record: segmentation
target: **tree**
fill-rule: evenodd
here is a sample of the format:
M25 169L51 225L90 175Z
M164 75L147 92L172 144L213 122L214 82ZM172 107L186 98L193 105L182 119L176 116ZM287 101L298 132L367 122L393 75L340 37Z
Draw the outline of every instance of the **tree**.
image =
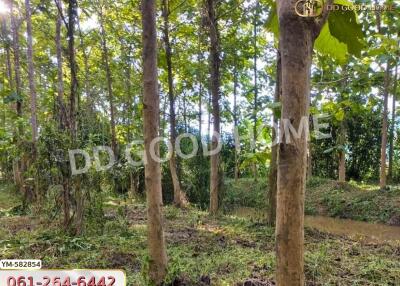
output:
M220 109L219 105L220 93L220 56L219 45L218 22L216 15L216 7L217 1L213 0L206 0L207 22L209 28L210 48L210 75L211 97L212 107L213 125L212 146L212 150L216 149L219 143L220 137ZM215 215L218 210L218 200L220 179L219 166L219 153L217 152L211 156L210 161L211 168L210 169L210 213Z
M154 284L161 285L165 277L166 273L167 259L163 229L162 208L161 173L160 164L153 159L151 155L151 142L158 136L159 120L159 99L157 75L157 49L156 26L155 16L156 14L155 0L144 0L142 3L143 55L143 79L144 103L143 116L144 130L145 152L148 161L145 167L145 181L147 196L148 228L148 243L150 258L149 272L150 278ZM155 147L155 154L159 155L159 146L157 143Z
M35 79L35 75L33 55L32 32L31 11L30 0L25 0L26 19L27 25L27 51L28 73L29 82L30 98L31 119L32 137L32 141L35 146L38 136L37 113L37 100Z
M386 150L387 152L388 134L388 102L390 83L390 78L391 68L389 60L386 65L386 69L384 78L383 95L383 105L382 118L381 141L381 152L380 175L380 187L383 191L386 187L387 183L387 176L386 172L387 164L386 166L387 161Z
M277 2L280 33L279 43L281 54L282 80L282 89L281 100L282 104L281 125L280 129L283 135L278 148L278 181L277 208L276 237L277 261L277 271L276 276L277 284L286 286L297 285L304 285L304 200L307 159L307 132L303 132L299 138L285 134L285 125L288 121L298 130L303 121L308 119L309 114L310 78L310 72L312 59L313 45L327 19L329 12L326 5L332 4L332 1L327 1L324 7L322 16L315 19L299 17L295 11L295 1L281 1Z
M389 152L389 162L388 175L388 179L391 180L393 179L393 171L394 143L395 132L396 122L396 99L397 95L398 77L398 66L396 66L395 73L392 97L392 109L391 113L392 113L391 123L389 145L390 143Z
M172 180L173 184L174 192L174 204L179 207L183 207L185 204L185 199L181 189L179 178L177 173L176 158L175 150L176 134L176 125L175 104L175 100L173 79L172 60L171 47L169 35L169 16L170 12L169 5L169 0L163 0L163 17L164 21L163 32L163 37L166 56L168 79L168 88L169 110L170 137L170 141L172 146L169 163Z
M108 99L110 107L110 115L111 137L111 143L114 154L118 154L118 149L116 136L115 111L114 103L113 86L113 81L110 67L109 58L109 50L107 46L107 37L106 32L104 26L103 5L100 6L98 11L99 17L100 28L101 40L102 52L103 62L105 67L106 73L107 85Z
M259 5L259 1L257 0L254 8L253 31L253 45L254 53L253 58L254 88L253 112L253 138L254 144L253 149L254 147L253 154L257 153L256 152L257 130L257 123L258 117L257 119L258 105L258 93L259 89L258 84L258 67L257 69L258 53L257 41L258 33L257 35L258 30L259 12L258 14ZM254 180L257 181L257 165L256 161L252 161L252 165Z
M19 20L15 14L14 7L14 0L11 0L10 3L11 27L12 39L13 55L14 69L14 73L16 101L16 111L18 120L16 133L15 140L18 145L23 134L23 125L21 121L23 114L23 108L22 85L21 75L20 52L19 27ZM22 173L24 170L24 162L21 160L16 160L13 162L14 176L14 180L17 187L23 194L23 188Z

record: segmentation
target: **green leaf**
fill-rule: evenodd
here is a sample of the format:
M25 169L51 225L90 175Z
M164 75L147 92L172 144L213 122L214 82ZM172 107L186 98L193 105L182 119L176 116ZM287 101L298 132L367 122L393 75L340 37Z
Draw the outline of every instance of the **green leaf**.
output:
M314 46L316 50L322 54L331 56L341 63L346 63L347 45L343 43L342 43L336 38L332 36L330 30L329 25L325 24L323 27L319 36L316 40Z
M344 10L340 9L331 12L328 19L328 23L331 34L333 36L342 43L346 44L347 46L348 53L360 57L361 55L361 51L365 45L363 40L364 36L362 30L362 25L358 23L356 15L354 11Z

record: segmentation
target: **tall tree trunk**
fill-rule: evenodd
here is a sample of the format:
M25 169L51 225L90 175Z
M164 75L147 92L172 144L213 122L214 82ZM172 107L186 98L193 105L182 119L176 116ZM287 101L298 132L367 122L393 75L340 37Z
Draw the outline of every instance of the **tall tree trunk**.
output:
M257 124L258 102L258 74L257 65L258 57L257 40L258 18L258 9L259 3L257 0L255 6L255 11L253 23L253 37L254 59L253 71L254 75L254 94L253 117L253 140L254 144L253 148L253 153L255 156L256 150L256 144L258 135L257 132ZM253 176L255 181L257 181L257 165L256 161L253 161L252 166Z
M15 91L18 97L17 101L15 106L18 119L22 119L23 112L22 87L21 75L20 54L19 28L18 20L15 18L14 11L14 0L9 1L10 5L11 28L12 34L12 40L14 69ZM14 179L16 187L20 190L21 193L24 193L22 173L24 168L24 163L22 160L16 159L13 163ZM15 140L17 145L20 143L23 132L23 126L22 121L18 120L16 131L16 136Z
M282 93L281 98L282 106L281 123L282 141L279 145L278 154L278 183L276 237L277 263L277 271L276 275L277 285L284 286L297 286L304 285L304 202L307 159L307 145L308 135L303 131L299 139L289 133L285 134L285 125L290 122L297 131L304 120L308 125L310 96L310 74L312 58L313 44L328 16L327 5L331 5L333 1L327 1L324 7L323 15L316 19L299 17L295 11L295 0L288 1L280 0L278 4L278 15L280 31L280 45L282 68Z
M392 122L390 130L390 135L389 160L388 179L391 180L393 179L393 167L394 147L395 130L396 126L396 99L397 95L398 77L398 66L396 66L395 76L394 81L393 90L392 97L393 95L392 102Z
M272 138L273 144L271 148L271 157L269 169L269 174L268 183L269 187L268 198L269 203L268 222L269 225L275 225L276 219L277 193L277 188L278 160L278 150L277 137L278 135L274 127L272 130ZM282 93L282 85L281 87L282 80L281 57L279 47L277 51L276 82L274 100L275 104L276 103L280 102L280 98ZM274 111L273 116L273 124L277 127L279 123L279 120Z
M76 106L78 94L77 64L76 62L75 39L75 26L77 21L78 11L78 5L77 0L69 0L68 11L68 50L71 79L70 89L68 125L69 125L70 133L73 141L76 141L77 131L76 110Z
M210 74L211 72L210 80L212 99L213 130L212 144L212 151L217 148L220 138L219 134L220 132L220 108L219 104L220 92L220 59L218 25L216 14L216 8L217 0L206 0L210 42ZM216 214L218 210L219 204L218 200L220 179L219 166L219 159L220 161L219 153L211 155L210 162L211 166L210 181L210 214Z
M35 75L33 55L32 31L31 12L30 0L25 0L26 19L27 33L27 51L28 73L29 84L30 98L31 119L32 137L32 142L36 145L38 135L37 114L37 100L35 79Z
M338 154L339 162L338 171L339 183L343 183L346 182L346 153L344 149L344 147L346 143L346 136L347 132L346 129L346 109L344 112L344 117L340 123L338 141L338 145L342 146L341 147ZM343 80L341 84L341 93L344 93L347 86L347 80ZM347 66L343 66L342 71L343 76L346 78L347 76ZM344 100L342 94L339 98L339 102L340 101Z
M155 0L143 0L141 4L142 14L143 36L143 73L144 103L143 115L145 150L148 162L145 166L145 181L147 196L148 220L148 243L150 259L149 266L149 273L151 281L157 285L161 285L166 275L167 258L163 228L162 203L161 174L160 165L150 156L150 143L158 136L159 120L159 96L157 74L157 47L156 24L156 9ZM159 144L156 144L154 152L159 155Z
M14 4L13 6L15 0L11 0L10 3L11 26L12 32L12 41L14 57L14 62L15 84L15 90L18 96L18 99L16 103L16 111L18 118L22 118L22 85L21 76L20 53L19 29L18 21L15 17L14 12ZM17 129L18 133L17 137L19 138L23 133L23 127L21 123L18 123Z
M163 16L164 22L163 33L163 37L166 55L167 68L168 76L168 84L169 110L170 136L170 140L172 147L171 153L172 151L171 157L169 161L170 170L174 189L174 204L179 207L183 207L185 205L184 201L184 197L182 193L180 183L177 172L176 159L175 147L176 135L176 126L175 105L175 101L173 81L172 60L171 49L169 35L169 13L170 13L168 0L163 0Z
M386 170L387 164L386 166L387 160L386 155L388 139L388 101L390 81L390 65L389 60L387 63L384 81L383 96L383 109L382 118L381 141L381 147L380 170L380 187L383 191L385 189L387 184Z
M35 72L33 54L32 26L31 17L31 9L30 0L25 0L26 21L27 33L27 52L28 74L29 85L30 99L31 121L32 137L32 141L33 147L32 154L33 161L36 161L37 152L36 148L37 148L38 131L37 114L37 99L35 77ZM37 172L34 177L34 195L37 201L40 199L40 195L38 185L39 185Z
M78 4L77 0L69 0L68 3L68 48L70 72L71 79L70 86L69 108L68 121L68 125L73 146L75 146L77 142L78 123L77 120L77 110L79 110L79 104L77 109L77 103L79 103L78 82L77 74L78 68L76 60L75 41L75 36L76 24L78 20ZM69 186L75 189L75 198L77 202L77 208L75 218L75 228L74 230L76 235L81 235L83 230L84 210L84 197L81 188L80 178L75 178L73 184Z
M57 66L57 115L59 122L59 127L60 131L64 131L68 125L68 121L66 108L64 98L64 84L63 63L62 46L61 37L63 20L63 6L61 0L57 0L56 3L58 11L57 19L56 24L56 35L55 40L56 44ZM69 228L71 219L70 218L70 184L68 176L64 172L62 173L63 199L63 226L66 232ZM62 164L61 164L61 168L68 168Z
M198 117L199 131L199 137L201 141L202 133L202 115L203 113L202 108L203 88L203 78L201 68L200 68L202 61L203 58L201 48L201 36L199 33L199 40L198 38L199 43L198 48L198 62L199 66L198 70L198 74L199 94L199 98L198 105L199 113Z
M235 133L237 132L238 124L238 116L237 97L238 81L237 60L237 56L235 53L234 73L233 71L234 80L233 99L234 99L233 106L233 114L234 128L233 133L235 136L239 136ZM239 178L240 171L239 164L239 146L236 146L237 143L235 141L235 168L234 173L235 181L237 182Z
M56 35L55 40L56 44L57 66L57 108L59 124L61 130L65 129L67 120L65 104L64 99L64 80L63 68L62 45L61 39L62 19L62 1L57 0L58 9L60 9L58 13L56 25Z
M106 72L107 83L108 99L110 107L110 117L111 135L111 139L112 149L115 155L118 156L118 149L116 135L115 113L114 102L113 89L112 84L113 84L112 80L112 76L109 61L109 51L107 45L106 31L105 30L104 25L103 10L102 12L103 7L100 7L99 17L100 19L100 26L101 38L102 52L103 60Z

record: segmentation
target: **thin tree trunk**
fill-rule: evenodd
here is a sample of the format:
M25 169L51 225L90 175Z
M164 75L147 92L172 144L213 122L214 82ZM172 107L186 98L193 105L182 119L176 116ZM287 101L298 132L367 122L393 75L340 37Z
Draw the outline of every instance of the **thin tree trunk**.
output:
M277 263L277 270L276 277L277 285L284 286L297 286L304 285L304 202L306 178L308 134L304 131L299 138L289 133L285 134L285 125L290 122L297 131L304 120L308 125L310 96L310 79L313 45L329 13L326 7L333 2L328 0L324 7L323 15L317 20L299 17L294 10L295 1L277 1L278 7L278 15L280 31L280 39L279 44L281 53L282 69L282 92L281 99L282 105L281 124L282 140L278 148L278 181L276 237Z
M220 132L220 108L219 104L220 92L220 57L219 44L218 23L216 15L216 5L217 1L213 0L207 0L207 7L210 42L210 69L211 75L210 79L212 99L213 128L214 134L212 137L212 151L217 148L220 138L219 134ZM220 161L219 153L211 155L210 162L211 166L210 181L210 214L216 214L219 206L218 198L219 194L220 175L219 170Z
M64 92L63 69L62 46L61 39L62 17L61 13L62 9L62 1L57 0L57 4L60 10L58 13L56 25L56 35L55 40L56 44L57 64L57 108L59 124L61 130L65 130L67 119L64 98Z
M106 71L108 97L110 108L110 117L111 135L111 139L112 149L115 155L118 155L118 148L116 136L115 112L114 104L114 100L112 84L113 84L111 71L109 61L109 51L107 45L106 32L104 27L103 10L102 12L103 7L100 7L99 17L100 19L100 26L102 50L103 60Z
M395 78L394 79L393 91L392 96L393 96L392 101L392 122L390 132L390 137L389 158L389 164L388 175L388 179L391 180L393 179L393 167L394 147L395 130L396 124L396 98L397 94L398 76L398 66L396 66Z
M253 70L254 74L254 90L253 123L253 139L254 145L253 154L257 153L256 152L257 132L257 123L258 101L258 77L257 62L258 58L257 39L257 35L258 9L259 3L257 0L255 7L255 12L253 26L253 36L254 60ZM256 161L253 161L252 166L253 176L255 181L257 181L257 165Z
M70 91L69 106L69 114L68 123L72 139L76 141L77 132L76 111L76 105L78 94L77 66L76 60L75 41L74 35L75 33L75 27L77 19L77 15L78 5L77 0L69 0L68 11L68 47L69 61L71 77Z
M237 134L235 133L238 127L238 116L237 99L238 79L237 62L237 58L236 60L237 55L235 53L235 57L234 62L235 60L233 76L234 76L234 84L233 95L234 99L233 108L233 115L234 127L233 134ZM234 173L235 181L237 182L239 178L240 171L239 164L239 152L238 147L237 149L235 145L235 168Z
M177 172L176 159L175 149L176 133L176 126L175 103L175 99L173 82L172 59L170 42L169 35L169 0L163 0L163 16L164 22L163 33L163 37L166 55L167 68L168 74L168 84L169 110L170 136L170 140L172 147L171 153L172 151L171 157L169 161L170 170L174 189L174 203L177 207L181 207L185 206L184 197L183 192L182 194L180 183Z
M4 46L4 48L6 52L6 73L9 86L12 91L14 87L13 81L12 70L11 57L11 53L10 46L8 42L6 42ZM8 27L7 26L7 22L6 18L2 18L4 19L1 19L1 27L2 33L4 38L8 37L9 33Z
M37 148L38 131L37 114L37 99L35 77L35 72L33 54L32 26L31 17L31 9L30 0L25 0L26 23L27 31L27 52L28 74L29 85L30 99L31 121L32 137L32 141L33 147L32 154L33 161L36 161L37 152L36 148ZM37 201L40 199L39 186L37 173L35 173L34 177L34 195Z
M33 58L33 53L32 32L31 11L30 0L25 0L26 19L27 33L27 50L28 72L29 85L30 97L31 121L32 135L32 141L35 146L38 137L37 112L37 100L35 78L35 74Z
M269 184L269 189L268 196L269 206L268 221L269 225L275 225L276 219L277 193L277 188L278 158L278 144L273 144L271 148L271 157L269 169L269 176L268 180ZM276 82L274 100L275 104L276 103L280 102L281 92L282 94L281 81L282 83L281 58L279 49L278 47L277 52ZM277 143L277 137L278 135L274 127L272 130L272 139L273 143ZM273 112L273 122L276 127L279 123L279 118Z
M338 143L341 147L338 154L339 160L338 175L339 179L339 183L343 183L346 182L346 153L344 149L344 147L346 143L346 112L345 110L343 119L340 123L338 141ZM341 88L341 93L344 93L347 85L347 80L343 80L341 85L342 89ZM347 67L343 65L342 72L345 78L347 77ZM340 96L339 101L343 100L343 96Z
M11 0L10 3L11 26L12 32L12 41L14 56L14 62L15 84L15 90L18 96L18 99L16 103L16 110L18 118L22 118L22 85L21 76L20 53L20 48L19 33L18 29L19 29L18 21L14 15L14 0ZM18 133L17 137L22 136L23 132L23 125L19 122L17 127Z
M346 167L345 152L344 150L340 150L339 153L339 181L340 183L344 183L346 180ZM344 119L343 119L340 124L339 145L344 146L346 138L346 132Z
M16 104L16 113L18 118L21 119L23 114L22 109L22 85L21 76L20 53L19 28L18 21L15 17L14 12L14 0L9 1L10 5L11 28L12 34L12 41L14 66L15 80L15 91L18 97ZM13 163L14 178L15 184L22 194L24 193L23 184L22 173L24 168L23 166L24 164L22 160L16 159ZM23 128L22 121L18 120L16 134L16 143L19 144L23 133Z
M202 74L200 66L202 62L201 42L200 37L199 35L199 44L198 59L199 67L198 71L199 91L199 99L198 104L199 114L198 121L199 119L198 125L199 123L199 137L201 141L202 133L202 116L203 112L202 110L203 84L202 79Z
M382 125L381 134L381 147L380 170L380 187L383 191L386 187L387 183L386 170L387 157L386 155L388 139L388 101L390 81L390 63L388 62L387 64L385 76L384 80L383 101Z
M150 143L158 136L159 122L159 102L160 102L158 89L157 60L156 10L155 0L143 0L141 4L142 14L143 36L143 70L144 108L143 112L144 132L145 150L148 162L145 166L145 180L147 195L148 221L148 243L150 260L149 263L149 275L153 284L157 285L161 285L166 275L167 259L163 227L162 202L161 175L160 164L155 161L151 156ZM159 156L159 144L155 144L155 154Z

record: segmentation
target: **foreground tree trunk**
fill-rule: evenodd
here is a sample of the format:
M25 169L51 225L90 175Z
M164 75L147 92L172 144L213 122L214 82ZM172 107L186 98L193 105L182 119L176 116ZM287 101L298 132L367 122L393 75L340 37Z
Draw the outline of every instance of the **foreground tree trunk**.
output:
M172 60L171 48L170 44L169 33L169 13L170 13L168 0L163 0L163 16L164 22L163 33L163 37L166 55L167 68L168 76L168 86L169 108L170 140L172 147L172 152L171 157L169 161L170 170L174 189L174 204L178 207L185 207L185 202L184 195L182 192L179 179L177 172L176 157L175 149L176 133L176 126L175 103L174 88L173 83Z
M307 145L308 136L307 132L302 132L299 138L285 132L285 124L292 124L297 131L304 120L308 124L309 112L310 78L310 71L312 59L313 44L329 14L325 5L323 15L316 19L299 17L294 10L296 1L279 0L278 5L278 15L280 31L280 46L282 66L282 93L281 98L282 106L281 123L282 141L279 145L278 156L278 183L276 237L277 265L276 280L278 286L297 286L304 285L304 200L307 163ZM333 1L327 1L326 5L330 5Z
M148 162L145 166L145 182L147 195L148 229L148 243L150 259L149 266L149 275L152 282L157 285L161 285L165 277L166 273L167 259L163 229L162 204L161 173L160 164L153 159L150 154L150 143L158 136L159 120L159 99L157 75L157 57L156 16L156 9L155 0L143 0L141 5L142 13L143 37L143 74L144 102L143 113L144 131L145 151ZM154 152L157 156L159 153L159 144L156 144Z
M395 74L393 90L392 107L392 118L391 120L392 122L390 130L389 157L388 179L391 180L393 179L393 167L394 147L395 132L396 122L396 99L397 95L398 77L398 66L396 66L396 70Z
M220 132L220 109L219 105L220 89L220 57L219 46L218 23L216 15L216 5L217 1L213 0L206 0L208 21L210 42L210 68L211 78L210 78L212 102L213 127L212 144L212 151L217 148L220 138L219 134ZM210 213L215 215L218 210L219 203L218 200L220 179L219 168L219 159L220 161L219 153L211 155L210 162L211 166L210 177Z
M382 126L381 133L381 147L380 170L380 189L382 190L386 189L387 183L386 170L387 164L386 166L387 160L386 155L388 139L388 98L389 94L390 76L390 63L388 62L387 64L384 81L383 100Z
M271 148L271 157L269 169L269 173L268 184L269 188L268 195L269 208L268 217L268 225L275 225L276 219L277 192L277 179L278 167L277 169L278 153L277 137L278 135L274 127L272 130L272 138L273 144ZM281 59L279 48L278 47L277 54L276 81L275 93L274 98L274 102L276 103L280 102L280 99L282 91L281 84L282 80ZM273 124L277 127L279 123L279 120L274 111L273 116Z

